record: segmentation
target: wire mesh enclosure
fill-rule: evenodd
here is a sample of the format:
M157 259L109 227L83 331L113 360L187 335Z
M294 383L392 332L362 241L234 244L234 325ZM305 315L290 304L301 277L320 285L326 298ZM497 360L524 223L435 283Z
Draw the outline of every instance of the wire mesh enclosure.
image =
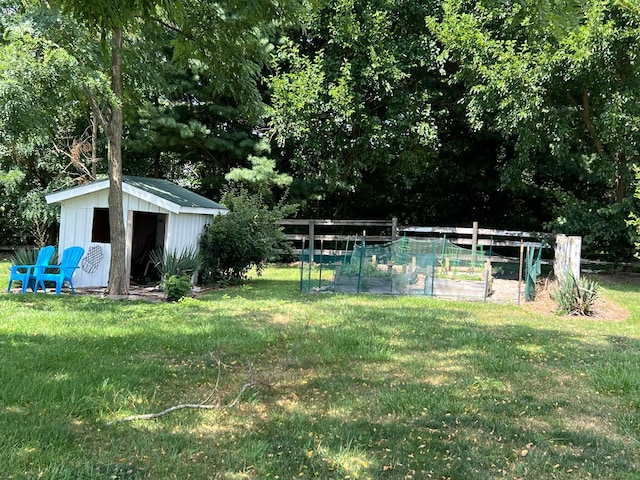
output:
M430 296L484 301L491 290L491 265L480 246L468 249L456 245L445 239L419 239L405 238L384 244L366 245L366 237L356 237L353 242L348 242L342 254L325 255L322 248L319 255L309 249L302 252L300 275L302 292L317 291L330 291L361 294L365 293Z

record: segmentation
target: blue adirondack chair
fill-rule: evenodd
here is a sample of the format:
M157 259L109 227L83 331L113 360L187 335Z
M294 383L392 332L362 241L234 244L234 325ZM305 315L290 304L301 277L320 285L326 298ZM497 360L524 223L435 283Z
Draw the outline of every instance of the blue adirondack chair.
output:
M41 268L35 278L36 283L35 292L41 287L46 294L45 282L55 282L56 295L59 295L65 281L69 284L72 294L76 293L72 282L72 278L75 271L79 266L80 260L84 253L84 248L77 246L67 248L63 251L60 265L52 265Z
M7 290L9 293L13 282L14 281L22 281L22 287L21 292L26 293L28 287L35 291L36 285L35 280L35 276L41 268L49 264L54 254L55 250L55 246L45 246L39 250L36 261L34 265L13 265L11 268Z

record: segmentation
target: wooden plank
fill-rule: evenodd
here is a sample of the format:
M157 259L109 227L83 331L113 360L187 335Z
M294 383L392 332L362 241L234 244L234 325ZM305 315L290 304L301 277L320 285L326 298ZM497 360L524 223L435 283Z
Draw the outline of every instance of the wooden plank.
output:
M513 240L501 240L479 239L477 245L485 247L520 247L521 242ZM342 241L340 242L353 241L356 239L356 235L346 235L316 234L315 239L316 243L319 241ZM457 245L472 246L473 244L471 238L451 237L446 237L447 240ZM376 236L372 235L365 238L365 242L378 243L383 243L390 242L392 237L388 236ZM290 241L301 241L309 238L308 234L285 234L286 239ZM543 246L543 242L524 242L525 247L538 247ZM417 240L425 240L425 237L406 237ZM440 240L440 237L429 237L435 241ZM358 240L361 240L361 235L357 235Z
M478 245L494 247L520 247L521 243L520 241L510 240L500 240L482 239L478 239ZM525 247L537 247L543 246L543 242L535 242L525 241L524 244ZM459 239L459 241L451 240L453 243L457 243L462 244L471 245L471 241L468 239Z
M353 241L356 239L356 235L342 235L320 234L315 233L315 238L316 244L319 240L328 241ZM369 235L365 237L365 242L387 242L391 240L391 236L383 236ZM286 240L296 241L300 241L304 238L309 238L309 234L285 234ZM363 237L361 235L357 235L357 239L360 241Z
M478 235L491 236L516 237L519 238L523 237L526 238L539 238L545 235L545 234L538 232L516 231L494 229L478 228Z
M469 227L435 227L413 226L398 226L398 232L429 233L437 234L450 233L469 235L473 235L473 228Z
M452 233L462 235L467 235L472 236L474 233L474 229L469 227L431 227L409 226L398 226L398 232L426 233L435 234L445 234ZM526 238L539 238L545 235L542 233L519 231L511 231L494 229L478 228L477 231L478 236L496 236L503 237Z
M299 226L308 225L311 221L317 226L377 226L392 227L392 220L341 220L319 219L284 219L278 222L283 226Z
M478 239L477 245L489 247L520 247L521 241L509 240ZM446 237L446 240L454 244L458 245L473 246L472 238L454 237ZM524 246L537 247L543 245L541 242L524 242ZM406 238L418 240L428 240L424 237L406 237ZM428 239L435 240L433 241L441 240L441 237L429 237Z

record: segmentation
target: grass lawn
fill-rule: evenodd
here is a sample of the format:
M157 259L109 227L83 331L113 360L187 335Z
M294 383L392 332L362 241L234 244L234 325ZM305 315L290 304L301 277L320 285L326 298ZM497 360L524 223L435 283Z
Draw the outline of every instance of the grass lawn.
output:
M217 479L315 479L640 479L640 287L608 286L605 294L628 308L632 316L623 321L552 317L511 305L454 302L435 299L298 293L298 270L272 267L247 286L220 291L174 304L109 300L87 295L0 294L0 479ZM217 405L211 410L182 409L155 420L118 421L130 415L158 412L184 402ZM0 264L0 288L6 288L7 262ZM256 385L242 393L236 405L229 408L247 383Z

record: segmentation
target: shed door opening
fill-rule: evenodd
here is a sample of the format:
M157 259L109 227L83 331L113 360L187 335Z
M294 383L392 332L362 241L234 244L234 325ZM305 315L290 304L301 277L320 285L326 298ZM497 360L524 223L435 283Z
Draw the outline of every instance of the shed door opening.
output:
M133 211L133 223L131 253L131 281L140 284L147 284L157 282L160 278L160 274L151 261L151 253L157 250L164 252L167 214Z

